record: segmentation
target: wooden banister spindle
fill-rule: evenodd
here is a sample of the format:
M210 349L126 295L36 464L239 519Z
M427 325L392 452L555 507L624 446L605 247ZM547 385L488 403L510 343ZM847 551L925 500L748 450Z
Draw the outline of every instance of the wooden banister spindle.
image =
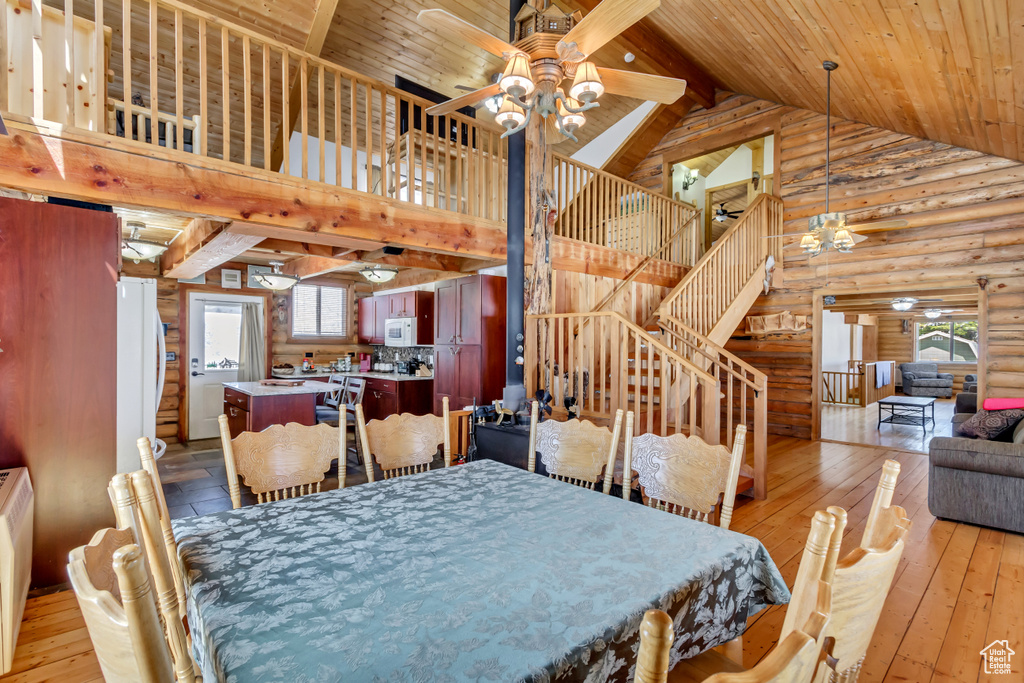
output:
M74 45L74 0L64 0L64 43L66 112L65 121L68 126L76 126L76 111L77 75ZM6 27L0 27L4 30L0 35L0 42L6 42ZM6 103L5 99L0 99L0 109L6 109ZM6 65L5 55L1 55L3 59L0 65ZM0 70L6 72L6 67ZM6 14L6 7L3 13Z
M357 172L357 110L358 101L357 82L354 77L349 79L350 97L350 107L348 124L349 128L350 163L351 163L349 175L350 187L354 190L358 189Z
M199 153L205 156L209 154L208 133L209 104L208 97L209 68L208 57L208 45L206 19L201 16L198 21L199 41L199 56L200 118L198 135ZM270 97L268 93L264 107L269 109ZM269 156L269 148L264 152Z
M125 106L124 120L125 137L129 140L135 139L137 130L132 101L132 73L131 26L132 4L131 0L123 0L122 7L122 32L123 40L122 57L123 99ZM39 100L37 116L42 116L42 99L43 91L42 80L34 84L34 94ZM33 0L33 21L36 17L35 9L40 0ZM157 142L155 131L152 135L153 142ZM34 63L33 73L35 77L36 68ZM143 136L137 135L141 142ZM155 125L155 119L150 125Z
M309 146L309 127L308 114L309 104L308 100L309 78L308 69L309 67L308 58L303 56L299 63L300 81L300 109L301 153L301 178L308 179L309 173L308 144Z
M263 114L262 152L264 161L263 166L265 170L271 170L271 150L273 143L271 136L271 111L270 107L271 99L270 85L271 81L271 56L269 43L264 42L261 47L262 65L262 95L263 99L261 107Z
M292 132L292 122L290 110L290 83L291 81L289 59L289 52L286 50L282 50L282 76L281 80L282 90L282 125L284 132L282 139L282 154L283 172L290 175L290 143Z
M325 91L325 72L322 64L318 64L317 77L317 100L316 105L317 109L318 135L319 148L318 151L318 175L317 180L321 182L326 182L326 114Z
M184 17L181 9L175 9L174 18L174 65L175 87L175 121L176 141L175 148L184 152L184 50L183 43ZM245 84L247 97L251 90L250 78L247 78ZM247 135L251 133L251 126L248 120L248 111L249 107L247 102L247 120L246 125ZM248 44L246 44L246 53L247 65L249 60ZM168 134L167 147L171 147L170 135ZM251 141L247 140L246 147L248 152Z
M225 161L231 161L231 136L230 103L231 94L230 85L230 37L227 27L221 27L221 69L222 91L222 140L222 156Z
M106 102L106 52L104 31L95 31L95 39L93 73L91 78L93 90L93 102ZM104 0L93 0L95 26L104 26ZM0 69L4 73L3 81L5 85L7 68ZM0 101L6 105L6 98ZM0 40L0 43L6 43L6 40ZM8 35L4 29L3 36ZM5 59L2 64L7 64Z
M252 74L251 43L248 35L244 35L242 40L243 62L243 79L242 83L243 93L243 128L243 164L251 167L252 157Z

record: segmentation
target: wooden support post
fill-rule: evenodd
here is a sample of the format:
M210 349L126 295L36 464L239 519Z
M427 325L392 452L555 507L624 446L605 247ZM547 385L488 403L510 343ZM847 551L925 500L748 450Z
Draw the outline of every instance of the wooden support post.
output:
M979 410L987 395L989 318L988 293L988 278L978 278L979 287L978 298L978 344L979 348L977 368L977 405Z
M551 194L548 188L549 165L550 157L546 142L546 121L537 115L526 130L528 153L527 176L528 220L531 230L533 258L526 284L526 305L528 314L540 314L551 313L552 280L550 243L553 235L554 222L557 218L557 206L549 206Z
M767 427L768 423L767 382L765 378L765 386L760 389L754 399L754 431L753 435L754 457L754 495L756 499L763 500L767 498Z

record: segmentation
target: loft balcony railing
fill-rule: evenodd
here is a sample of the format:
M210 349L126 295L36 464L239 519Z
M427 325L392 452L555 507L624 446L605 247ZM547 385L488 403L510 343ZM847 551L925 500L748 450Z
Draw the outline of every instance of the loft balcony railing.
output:
M505 145L498 126L458 113L437 117L424 113L432 103L175 0L56 0L53 7L38 0L6 0L5 12L0 12L0 47L5 68L0 70L0 108L8 118L56 124L76 136L103 136L103 144L168 158L202 159L205 164L228 164L236 174L239 166L370 193L395 200L495 221L504 221Z

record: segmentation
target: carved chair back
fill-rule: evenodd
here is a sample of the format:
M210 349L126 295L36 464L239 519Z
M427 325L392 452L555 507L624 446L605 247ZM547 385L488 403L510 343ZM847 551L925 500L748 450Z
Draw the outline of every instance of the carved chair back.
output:
M728 529L731 522L739 474L744 458L746 427L740 424L736 429L732 451L721 445L708 445L700 437L677 434L663 437L650 433L634 437L627 428L624 456L624 474L631 470L638 474L644 503L649 506L700 521L704 521ZM629 494L628 486L623 488L623 497L628 500Z
M159 512L159 524L163 539L163 544L170 566L172 577L174 581L178 603L179 614L184 619L186 615L186 601L184 581L178 559L177 546L173 532L169 512L161 482L159 472L149 439L142 436L137 442L137 446L140 452L140 458L143 469L149 473Z
M586 420L574 419L561 422L553 420L538 422L538 403L534 401L531 408L531 422L529 442L528 467L529 472L536 472L536 459L538 454L550 477L592 490L603 480L602 492L610 495L623 420L623 410L617 410L612 429L598 426Z
M238 475L256 496L258 503L275 501L307 494L320 492L322 482L334 459L338 459L339 488L344 488L346 471L344 407L338 428L323 423L312 426L289 423L285 425L275 424L260 432L244 432L231 439L226 415L218 417L230 496L235 509L242 507Z
M355 408L357 429L368 481L373 482L375 477L373 464L375 460L382 471L385 479L428 471L440 445L443 449L444 467L451 466L451 444L449 403L448 396L442 399L442 416L428 415L417 416L407 413L390 415L383 420L373 420L366 422L362 405L358 403Z
M173 683L176 679L169 648L165 640L151 591L143 551L136 543L131 529L108 529L98 531L87 545L76 548L69 555L68 573L105 679L109 683Z
M115 517L119 528L130 530L133 541L143 549L144 565L149 583L154 591L164 633L171 655L175 677L179 681L190 681L194 679L195 671L178 595L184 589L176 581L172 566L179 564L177 558L169 559L160 523L160 512L151 476L144 469L129 474L119 473L113 477L108 487L114 506Z

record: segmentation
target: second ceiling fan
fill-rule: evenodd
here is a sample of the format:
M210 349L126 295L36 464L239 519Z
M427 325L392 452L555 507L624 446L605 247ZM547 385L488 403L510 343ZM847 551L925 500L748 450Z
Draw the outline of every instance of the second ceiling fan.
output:
M623 31L659 7L661 0L604 0L584 17L580 12L565 12L548 0L531 0L515 17L515 43L509 43L444 10L432 9L420 11L418 21L424 26L477 46L506 60L505 68L496 83L429 108L426 113L438 116L500 96L496 119L506 130L504 137L524 129L535 114L544 117L548 127L575 141L574 132L586 122L585 112L599 105L597 100L604 92L671 105L685 93L686 80L599 67L590 60L590 56ZM566 93L561 84L567 79L573 79Z

